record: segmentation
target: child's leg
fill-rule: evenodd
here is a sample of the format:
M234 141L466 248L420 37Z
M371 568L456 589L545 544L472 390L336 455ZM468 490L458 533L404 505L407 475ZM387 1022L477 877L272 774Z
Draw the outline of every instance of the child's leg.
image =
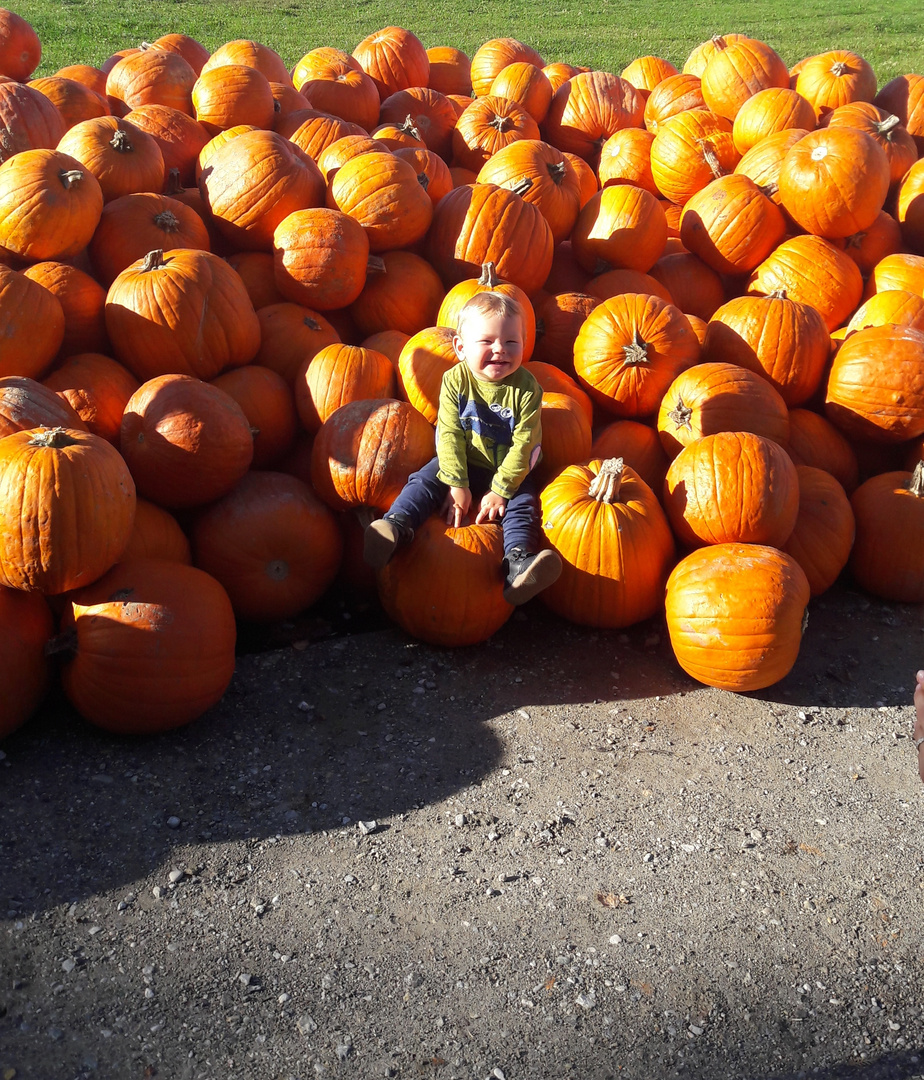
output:
M399 545L411 541L417 528L437 509L442 505L447 488L436 476L439 466L438 460L435 456L429 463L411 475L401 492L383 518L372 522L364 532L364 561L373 568L380 569L387 564Z
M504 597L510 604L523 604L558 579L562 569L561 559L556 551L543 547L541 529L541 508L538 485L533 473L529 473L516 493L508 502L502 522L503 526L505 555L504 564L505 580Z
M916 684L913 697L916 715L913 731L913 738L917 744L919 776L924 782L924 670L919 670L916 674Z

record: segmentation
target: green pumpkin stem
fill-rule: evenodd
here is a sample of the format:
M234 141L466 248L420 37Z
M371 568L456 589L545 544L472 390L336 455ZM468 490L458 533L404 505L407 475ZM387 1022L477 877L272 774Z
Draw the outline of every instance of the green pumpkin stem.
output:
M620 490L624 475L624 459L620 457L603 460L599 471L590 484L587 493L597 501L612 504L618 501Z

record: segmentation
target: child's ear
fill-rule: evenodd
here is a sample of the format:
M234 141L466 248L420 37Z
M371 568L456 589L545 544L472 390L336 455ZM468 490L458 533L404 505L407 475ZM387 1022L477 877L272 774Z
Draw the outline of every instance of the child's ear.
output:
M464 354L462 346L462 339L458 334L454 334L452 341L453 349L456 355L459 360L464 360Z

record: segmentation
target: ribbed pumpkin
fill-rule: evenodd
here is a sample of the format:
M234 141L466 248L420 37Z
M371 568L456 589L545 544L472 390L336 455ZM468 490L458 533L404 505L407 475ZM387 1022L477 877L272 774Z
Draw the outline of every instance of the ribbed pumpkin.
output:
M680 73L669 77L652 90L645 103L643 116L645 128L654 135L662 124L671 117L691 109L706 109L702 94L700 78L696 75Z
M888 255L899 253L907 245L903 243L902 227L896 219L886 211L882 209L868 228L847 237L843 240L845 253L856 263L864 278L868 278L877 264Z
M679 74L678 70L672 63L658 56L648 55L636 58L627 65L621 73L621 77L630 82L636 89L640 90L646 99L650 92L667 78Z
M410 31L398 26L388 26L362 39L351 54L375 83L382 100L399 90L412 86L427 86L429 74L429 60L425 49L419 38Z
M328 193L328 206L340 210L356 220L365 230L371 251L376 253L413 244L425 235L433 217L433 207L412 166L390 153L373 152L347 161L332 178Z
M119 443L121 422L125 406L139 386L138 380L122 365L108 356L98 353L80 353L70 356L44 379L44 385L59 395L70 404L91 432L118 447Z
M87 86L73 79L57 76L47 76L28 82L29 87L40 92L44 96L58 109L67 129L86 119L109 114L110 108L106 98Z
M808 133L805 129L787 129L765 136L741 157L734 169L735 174L747 176L778 206L781 202L779 191L779 175L783 160L791 147Z
M103 207L103 194L97 178L74 158L57 150L35 149L22 151L0 164L0 246L25 259L35 261L64 259L75 255L87 245L97 226Z
M815 115L811 104L797 92L787 87L772 87L760 91L743 102L734 119L733 128L733 138L737 150L743 155L768 135L791 129L811 130L815 124Z
M601 628L623 628L656 614L663 601L663 587L674 559L674 541L666 517L652 489L620 458L568 465L541 492L543 531L550 546L560 554L563 566L560 578L540 594L545 606L574 622Z
M208 380L228 367L244 365L254 358L259 346L259 323L241 278L226 262L210 252L194 249L177 249L170 252L153 251L123 270L111 285L106 300L106 326L117 358L142 381L164 373L184 374Z
M121 560L148 558L161 559L192 565L192 556L189 540L173 514L166 509L139 496L136 501L136 511L132 533Z
M592 398L609 412L623 418L648 417L656 411L664 393L679 372L697 362L701 348L686 317L674 306L651 294L627 293L606 299L590 313L582 326L574 345L575 373Z
M884 257L873 268L867 281L864 297L868 298L879 291L901 289L924 296L924 256L899 252Z
M692 547L704 544L749 543L782 546L792 532L798 515L799 493L796 469L785 450L773 440L747 432L726 431L704 436L682 449L670 465L665 479L663 504L675 533L684 544Z
M311 60L308 53L297 65L293 73L295 86L311 103L312 107L371 130L378 121L380 102L379 92L372 78L362 70L357 61L345 54L330 57L325 61L321 56Z
M573 375L573 345L581 326L586 318L599 302L597 298L585 293L574 291L568 291L541 296L535 309L537 332L537 342L530 359L552 364Z
M409 335L434 324L444 295L443 284L438 274L422 256L410 251L400 249L369 257L365 283L361 293L350 307L350 315L359 333L364 337L386 330L399 330Z
M256 127L269 129L273 127L275 107L272 91L266 76L254 68L239 64L221 66L201 74L192 88L192 103L195 117L210 135L216 135L220 131L242 124L252 124Z
M733 143L732 122L705 109L691 109L674 116L660 124L651 147L652 176L659 191L674 204L683 205L696 193L717 177L732 172L742 156Z
M767 43L754 39L742 38L735 41L726 41L724 47L717 47L700 74L703 97L707 107L717 114L733 121L743 104L760 91L773 87L788 88L790 79L787 66L778 54Z
M792 557L772 547L753 544L723 544L697 550L678 563L668 579L666 593L666 618L671 644L679 666L693 678L706 685L739 693L763 689L781 680L792 670L798 656L810 589L805 574Z
M64 357L84 352L107 351L108 337L105 327L104 310L106 291L90 274L68 263L51 260L30 265L23 270L23 276L42 286L60 302L64 315L64 335L58 355ZM44 319L33 317L33 351L41 353L37 340L43 335L37 331ZM11 347L11 341L7 340L4 352ZM27 311L34 311L35 298Z
M286 83L290 81L289 73L283 60L275 50L268 46L250 39L235 39L219 46L205 61L201 69L203 74L218 68L230 65L244 65L262 72L269 81Z
M651 166L651 146L655 137L652 132L639 128L626 128L618 131L608 138L601 148L597 172L601 187L620 182L634 184L656 195L660 195L652 175Z
M54 148L65 132L65 121L51 101L37 89L5 79L0 86L0 162L4 162L25 151L42 148L49 149Z
M387 615L410 636L434 645L452 648L476 644L487 639L502 627L515 609L503 599L503 533L497 524L469 525L454 529L434 514L417 529L412 544L400 548L388 564L378 575L379 598Z
M436 424L442 378L446 371L459 362L453 347L454 328L438 326L425 329L410 337L401 350L398 361L398 373L401 395L432 424Z
M905 290L895 289L888 289L875 293L860 306L847 324L847 331L854 331L870 327L890 324L924 330L924 297Z
M433 46L426 50L429 62L429 80L428 85L444 94L471 95L471 62L467 54L453 46Z
M769 295L781 290L792 300L812 305L820 312L829 330L833 330L846 320L859 303L863 292L863 280L856 263L829 241L821 237L804 234L783 241L755 270L747 282L747 293Z
M493 262L498 276L517 285L529 295L543 286L551 268L554 244L549 226L541 212L512 191L488 182L456 187L442 199L434 211L432 224L427 239L429 259L448 287L461 281L477 277L484 263Z
M43 384L25 376L0 376L0 439L14 432L40 427L64 427L69 429L86 430L86 426L68 401Z
M515 102L495 95L487 95L473 100L459 116L451 135L451 151L454 164L478 172L494 154L520 140L536 141L540 139L539 126L527 110Z
M547 141L561 150L574 153L595 167L602 144L621 127L641 127L645 104L644 96L627 80L604 71L586 71L578 74L560 86L553 96L545 121Z
M687 369L677 376L665 393L659 408L657 426L662 444L669 457L673 458L686 446L705 436L724 431L746 431L772 439L785 447L788 441L789 425L788 409L782 397L764 377L735 363L723 362L704 362Z
M534 349L536 336L536 319L532 304L524 291L514 284L499 277L493 262L487 262L482 266L480 276L461 281L451 287L443 296L437 312L436 325L457 330L459 317L464 306L473 296L486 292L496 292L510 297L519 304L523 314L523 361L527 362L531 357Z
M198 74L180 54L159 49L147 49L122 58L107 72L106 93L110 103L120 115L139 106L154 104L167 106L192 115L192 90Z
M813 597L820 595L833 585L848 562L855 534L855 521L850 502L842 486L829 472L808 466L797 466L799 486L799 512L794 529L782 549L795 558L806 574Z
M735 364L764 376L778 392L787 406L794 407L805 403L820 386L830 354L830 338L822 316L809 304L791 300L783 292L766 296L745 296L732 299L715 311L707 327L703 351L705 360Z
M357 220L339 210L322 207L295 211L283 219L276 228L273 239L275 280L280 292L291 301L319 311L331 310L347 306L359 296L365 283L369 251L368 233Z
M872 137L883 150L890 165L890 180L892 184L898 183L918 158L917 147L913 138L900 121L899 117L886 111L867 101L859 101L839 106L826 116L826 127L852 127L864 132Z
M619 184L607 186L590 198L581 209L571 235L572 249L579 263L586 271L598 274L611 268L628 268L647 273L664 251L668 233L665 214L657 198L649 191L631 184Z
M274 464L290 450L297 434L298 420L292 388L282 375L269 368L253 363L224 373L211 381L213 385L225 391L239 404L249 423L253 439L252 469L264 469Z
M167 374L145 382L127 403L122 423L120 445L141 495L169 509L200 506L222 496L234 486L249 468L253 457L253 436L245 414L231 395L217 387L187 375Z
M878 442L895 443L912 439L924 433L924 332L907 327L887 325L858 330L844 341L835 355L828 379L825 401L825 413L832 422L849 436Z
M808 100L814 109L819 120L841 105L856 101L872 101L876 93L876 76L870 64L859 54L846 50L831 50L806 59L801 66L795 82L795 90Z
M164 185L165 167L160 147L154 138L124 119L113 116L102 116L81 122L70 129L59 142L58 151L71 156L96 177L106 202L131 193L160 191Z
M417 86L397 91L382 101L378 117L379 125L391 123L400 124L409 119L427 148L446 159L450 156L452 135L457 119L456 109L446 96L431 88Z
M395 371L388 357L372 349L337 342L318 351L301 369L295 383L295 403L302 425L310 432L317 432L325 421L338 409L349 402L393 397L395 389Z
M35 712L45 695L49 681L49 668L45 648L54 633L54 621L50 608L40 593L28 593L0 586L0 741L18 728Z
M554 92L550 81L541 68L531 63L516 61L502 69L491 84L489 95L504 97L522 106L539 125L544 121Z
M121 734L140 735L165 731L190 723L221 699L231 680L235 665L236 624L229 599L220 584L202 570L178 563L151 559L134 559L121 562L95 584L74 594L61 626L73 655L62 667L62 682L68 699L85 719L106 730Z
M120 558L128 542L135 512L136 489L125 462L108 442L87 432L62 428L39 428L15 432L0 440L0 585L48 594L58 594L96 580Z
M341 562L343 542L335 515L303 481L279 472L250 472L229 493L197 514L191 530L194 564L224 585L237 618L263 622L291 618L315 603L331 585Z
M65 334L65 316L61 303L52 293L22 273L0 264L0 339L3 343L0 349L0 376L15 375L39 378L47 371L59 350Z
M856 521L856 537L850 560L850 568L855 578L862 587L877 596L900 603L919 604L924 602L924 463L919 461L912 472L892 471L871 477L858 487L850 498Z
M523 42L511 37L491 38L482 44L473 55L469 67L472 91L475 96L483 96L489 93L493 81L502 70L511 63L522 62L532 64L540 68L544 67L544 61L536 50Z
M390 399L364 400L346 403L329 417L316 435L312 450L311 479L316 493L336 511L365 505L385 513L400 492L410 474L432 459L435 450L434 431L423 415L406 402Z

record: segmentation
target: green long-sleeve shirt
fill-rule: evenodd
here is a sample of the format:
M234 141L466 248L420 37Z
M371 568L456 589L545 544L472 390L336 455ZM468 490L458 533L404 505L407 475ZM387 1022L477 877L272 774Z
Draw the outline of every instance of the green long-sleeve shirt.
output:
M439 466L438 478L451 487L469 487L468 464L493 472L491 490L505 499L511 498L541 455L541 424L540 417L542 390L534 376L523 366L499 382L482 381L474 377L466 364L460 361L443 375L437 422L436 443Z

